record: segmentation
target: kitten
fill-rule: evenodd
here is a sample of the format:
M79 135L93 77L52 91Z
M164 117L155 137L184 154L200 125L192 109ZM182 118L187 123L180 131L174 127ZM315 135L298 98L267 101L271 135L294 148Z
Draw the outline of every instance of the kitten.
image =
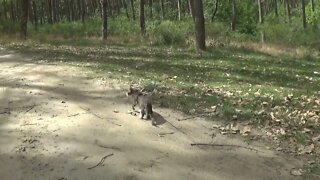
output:
M145 94L139 90L131 87L129 88L129 92L126 93L127 96L131 96L132 100L132 108L135 112L135 106L137 106L138 104L140 114L139 118L142 119L146 114L146 119L151 119L152 123L152 125L156 126L156 122L152 116L153 112L152 107L151 100L149 95Z

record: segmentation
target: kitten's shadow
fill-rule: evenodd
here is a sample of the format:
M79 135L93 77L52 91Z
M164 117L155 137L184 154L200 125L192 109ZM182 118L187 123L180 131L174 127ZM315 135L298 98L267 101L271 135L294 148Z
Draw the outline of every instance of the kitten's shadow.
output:
M167 122L165 118L164 120L164 117L158 113L153 111L153 117L156 122L156 125L161 125Z

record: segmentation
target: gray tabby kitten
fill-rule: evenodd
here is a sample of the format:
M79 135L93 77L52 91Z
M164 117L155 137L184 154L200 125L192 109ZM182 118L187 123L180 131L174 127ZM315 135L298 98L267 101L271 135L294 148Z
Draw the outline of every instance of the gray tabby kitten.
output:
M152 110L152 106L150 96L141 92L140 90L130 87L128 93L127 91L126 95L131 97L132 99L132 108L135 112L135 106L137 106L138 104L140 114L139 117L141 120L146 114L146 119L151 119L152 123L152 125L156 126L156 122L152 116L153 112Z

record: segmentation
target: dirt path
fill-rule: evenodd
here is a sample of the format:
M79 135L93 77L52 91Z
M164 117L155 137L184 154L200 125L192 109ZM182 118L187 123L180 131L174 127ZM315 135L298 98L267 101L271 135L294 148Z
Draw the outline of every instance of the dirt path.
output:
M223 136L211 129L212 123L201 119L179 121L184 115L168 109L154 108L159 127L153 127L149 121L140 120L136 117L126 113L130 108L123 91L121 87L111 81L107 83L90 77L89 72L82 72L75 67L71 67L61 64L52 64L33 60L17 53L0 49L0 156L0 179L6 180L27 179L55 180L118 179L178 179L245 180L298 179L290 174L290 170L301 166L300 162L269 150L262 146L253 146L234 138ZM252 150L240 147L199 147L189 145L195 142L233 144L256 149ZM213 138L209 135L213 133L217 135ZM118 109L118 114L112 111ZM96 166L101 161L100 165Z

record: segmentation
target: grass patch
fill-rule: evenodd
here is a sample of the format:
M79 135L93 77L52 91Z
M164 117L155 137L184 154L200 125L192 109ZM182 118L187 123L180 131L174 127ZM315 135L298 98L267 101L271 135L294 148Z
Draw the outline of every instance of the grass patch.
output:
M144 86L150 91L156 89L158 93L155 101L161 106L179 110L189 114L198 114L228 122L233 120L251 122L258 126L283 128L288 133L292 133L298 143L306 144L307 138L300 132L307 128L311 128L314 135L319 134L320 80L320 62L318 58L308 56L301 58L284 55L271 55L240 48L232 48L210 49L206 52L199 52L189 49L167 48L144 46L119 46L114 45L102 46L72 46L66 45L60 46L40 45L35 48L33 44L21 45L17 44L9 47L52 61L60 61L91 69L101 76L120 80L127 83ZM284 135L280 130L274 130L275 135Z

